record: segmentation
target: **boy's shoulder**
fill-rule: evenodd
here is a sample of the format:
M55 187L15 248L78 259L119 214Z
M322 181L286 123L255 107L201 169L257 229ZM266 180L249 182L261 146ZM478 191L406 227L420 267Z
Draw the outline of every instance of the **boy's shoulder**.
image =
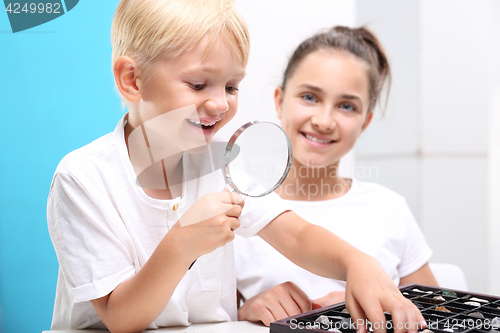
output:
M65 156L63 158L57 166L55 174L64 173L77 174L82 171L89 171L97 166L97 165L105 163L111 159L118 158L116 134L115 132L111 132L95 140L88 144L69 153Z

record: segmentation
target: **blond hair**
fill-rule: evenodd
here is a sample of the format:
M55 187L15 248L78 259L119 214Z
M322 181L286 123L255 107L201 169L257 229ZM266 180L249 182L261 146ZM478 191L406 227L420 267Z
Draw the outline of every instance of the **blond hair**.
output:
M116 10L113 21L111 34L113 50L112 55L112 65L121 56L129 56L136 62L146 79L152 74L150 65L157 60L172 58L195 48L205 36L209 38L205 52L208 52L218 36L223 32L238 58L246 65L248 60L250 45L248 29L244 19L234 6L234 0L121 0Z

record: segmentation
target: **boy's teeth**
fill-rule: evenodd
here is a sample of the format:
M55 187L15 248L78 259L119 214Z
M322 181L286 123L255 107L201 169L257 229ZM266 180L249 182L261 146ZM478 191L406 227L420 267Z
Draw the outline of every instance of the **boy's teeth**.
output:
M202 123L198 120L189 120L188 118L188 121L194 124L199 125L208 126L212 126L216 123L218 122L216 121L215 121L211 123Z
M320 143L330 143L334 141L330 140L322 140L307 134L305 134L306 138L310 139L312 141Z

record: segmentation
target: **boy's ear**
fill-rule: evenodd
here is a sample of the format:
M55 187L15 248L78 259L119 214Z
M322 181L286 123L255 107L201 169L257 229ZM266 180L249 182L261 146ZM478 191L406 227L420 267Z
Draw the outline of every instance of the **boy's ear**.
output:
M121 56L116 60L113 68L115 81L118 89L123 96L130 102L135 102L139 101L142 97L139 87L138 66L132 58L125 56Z
M283 97L284 93L282 88L283 87L280 86L276 87L274 96L275 106L278 118L281 119L282 115L282 109Z
M370 110L366 117L366 118L362 126L362 130L361 130L360 134L367 128L371 121L373 117L373 110Z

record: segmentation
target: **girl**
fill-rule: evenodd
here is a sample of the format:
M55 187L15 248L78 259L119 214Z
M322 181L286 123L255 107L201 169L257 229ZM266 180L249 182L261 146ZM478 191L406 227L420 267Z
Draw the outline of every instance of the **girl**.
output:
M397 322L412 322L412 331L425 322L416 308L401 295L376 261L323 229L308 223L287 209L277 196L243 202L239 195L219 191L225 186L219 172L201 174L202 167L210 163L208 147L214 134L232 118L237 110L238 86L244 76L249 52L249 38L246 24L230 0L122 0L118 5L112 25L113 71L117 88L129 110L119 122L114 131L65 156L55 172L48 200L48 228L60 264L52 329L85 328L107 328L114 332L135 332L163 326L188 325L192 323L236 320L236 284L232 241L235 232L248 236L256 233L302 267L329 278L347 279L352 292L345 294L354 319L384 320L383 310L393 311Z
M335 27L326 32L318 34L306 40L296 49L287 66L282 85L275 90L275 106L283 128L291 140L294 158L291 171L277 193L290 204L293 210L302 217L333 232L354 246L377 259L396 285L411 283L437 285L427 263L432 253L403 198L390 190L379 185L341 177L338 172L339 160L352 149L357 139L369 124L373 116L373 111L386 81L390 79L390 68L383 50L375 36L365 28ZM310 298L320 305L330 305L344 300L345 283L317 276L295 265L261 240L254 238L242 239L238 237L236 243L238 290L247 301L239 311L239 319L262 321L267 325L272 321L300 313L299 303Z

